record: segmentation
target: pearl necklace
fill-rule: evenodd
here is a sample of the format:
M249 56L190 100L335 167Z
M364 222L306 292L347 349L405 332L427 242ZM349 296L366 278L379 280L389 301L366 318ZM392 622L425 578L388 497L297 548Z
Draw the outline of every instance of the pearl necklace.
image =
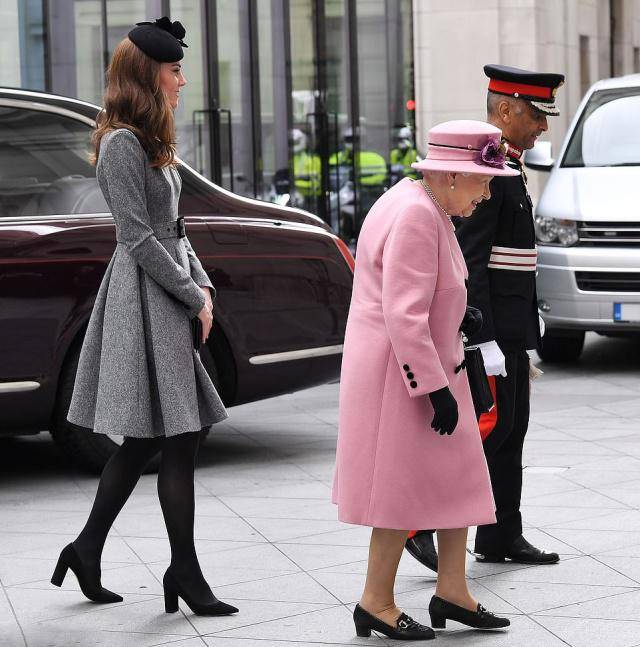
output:
M442 212L446 216L449 221L452 228L455 232L455 225L454 225L451 217L438 201L430 187L425 183L424 180L420 180L420 184L434 203Z

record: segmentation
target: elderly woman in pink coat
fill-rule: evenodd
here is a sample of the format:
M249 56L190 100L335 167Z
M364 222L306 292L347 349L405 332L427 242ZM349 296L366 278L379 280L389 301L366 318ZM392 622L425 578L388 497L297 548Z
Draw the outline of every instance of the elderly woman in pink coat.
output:
M333 494L340 521L372 527L367 577L364 592L353 614L358 636L370 636L372 629L394 639L415 640L434 638L433 630L414 621L396 607L393 590L397 569L409 528L438 528L439 566L436 593L428 604L432 626L442 629L449 618L476 628L503 628L510 622L487 611L469 594L465 573L467 527L495 522L492 491L463 361L462 324L475 317L466 307L466 268L450 216L469 217L479 202L490 197L489 183L494 175L517 175L505 165L500 130L481 121L452 121L435 126L429 133L428 157L413 165L424 174L421 181L405 178L381 197L367 215L359 237L353 291L344 345L340 394L339 432Z

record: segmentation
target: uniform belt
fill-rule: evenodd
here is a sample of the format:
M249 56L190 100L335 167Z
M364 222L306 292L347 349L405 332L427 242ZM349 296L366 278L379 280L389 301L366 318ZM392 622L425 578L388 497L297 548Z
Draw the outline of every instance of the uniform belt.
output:
M179 217L177 220L158 223L151 226L151 227L154 232L157 239L178 238L184 238L186 235L186 228L184 220L184 217Z

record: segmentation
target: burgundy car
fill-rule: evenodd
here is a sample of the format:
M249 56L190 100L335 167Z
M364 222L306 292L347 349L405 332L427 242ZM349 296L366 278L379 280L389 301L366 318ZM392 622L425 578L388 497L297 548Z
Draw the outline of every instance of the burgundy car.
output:
M0 435L34 434L49 429L55 439L76 462L91 470L100 470L116 446L117 438L73 430L65 424L80 348L99 284L115 246L115 226L95 179L95 169L88 161L91 133L99 107L72 99L38 92L0 88ZM310 213L237 196L218 187L181 162L182 190L179 211L185 217L189 239L217 290L214 329L201 356L227 407L325 383L338 377L352 282L353 260L348 249L323 221Z

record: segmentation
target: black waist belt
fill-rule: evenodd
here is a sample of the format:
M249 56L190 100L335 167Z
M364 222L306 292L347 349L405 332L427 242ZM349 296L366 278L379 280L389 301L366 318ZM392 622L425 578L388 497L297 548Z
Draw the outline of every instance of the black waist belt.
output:
M156 238L160 239L175 238L184 238L186 235L186 228L184 220L184 217L180 217L175 221L169 221L155 224L151 226L155 234Z

